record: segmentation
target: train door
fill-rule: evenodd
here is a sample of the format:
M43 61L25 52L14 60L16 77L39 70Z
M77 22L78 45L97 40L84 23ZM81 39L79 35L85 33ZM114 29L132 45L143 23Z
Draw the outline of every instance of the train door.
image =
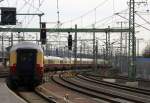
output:
M36 55L37 51L33 49L21 49L17 50L17 65L16 66L18 75L21 77L29 77L31 79L30 77L34 75L36 66Z

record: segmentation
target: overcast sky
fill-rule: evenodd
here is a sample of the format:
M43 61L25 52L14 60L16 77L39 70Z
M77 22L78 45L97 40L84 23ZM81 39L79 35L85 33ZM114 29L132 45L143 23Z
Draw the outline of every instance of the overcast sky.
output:
M87 23L86 24L90 23L88 22L93 22L95 17L94 18L95 13L94 8L97 7L96 10L96 18L97 20L111 15L115 12L117 12L123 10L127 8L127 0L58 0L60 16L60 21L62 22L70 20L75 18L81 16L89 11L92 11L84 17L83 15L83 21L84 19ZM37 13L41 11L45 13L45 15L42 20L44 21L51 22L56 22L57 20L57 0L40 0L42 4L39 8L39 4L39 0L3 0L0 5L2 6L17 7L17 9L18 13L27 12L34 13L32 12L37 12ZM29 18L29 16L25 18L31 19L32 17L30 16ZM26 22L29 21L30 20L25 20L24 18L22 19ZM76 19L80 21L81 21L81 18ZM37 17L34 17L35 21ZM78 21L72 21L75 23ZM38 8L40 9L38 11L37 8ZM20 19L20 17L17 18ZM17 20L20 21L22 20Z
M62 23L61 27L74 27L75 24L78 24L78 27L92 27L92 24L96 21L100 21L96 23L96 27L103 28L105 28L109 26L112 27L121 27L119 26L121 25L116 23L122 21L124 22L129 22L119 16L113 14L128 9L128 5L127 0L58 0L60 16L60 22ZM56 27L56 23L58 19L57 16L57 0L40 0L41 5L39 5L39 0L5 0L0 3L1 8L2 7L16 7L17 9L17 13L42 13L46 14L42 17L42 21L47 22L48 22L47 27ZM37 16L17 16L17 20L22 23L22 27L39 27L39 24L38 26L39 21ZM137 37L139 38L143 38L148 41L150 38L149 33L150 35L150 31L142 28L136 28L136 31L141 31L137 33ZM139 11L144 11L149 10L149 2L148 5L136 5L136 10ZM145 26L146 22L142 20L139 16L136 16L136 22L140 24L144 24L144 28L145 27L149 29L150 27L148 22ZM128 18L128 11L124 11L126 12L120 12L124 14L119 14L121 15L127 18ZM149 15L143 15L144 14L141 15L144 19L149 20ZM145 46L145 42L141 42L141 48ZM127 27L128 25L127 23L122 25L124 26L122 27ZM135 0L138 1L147 1L145 0Z

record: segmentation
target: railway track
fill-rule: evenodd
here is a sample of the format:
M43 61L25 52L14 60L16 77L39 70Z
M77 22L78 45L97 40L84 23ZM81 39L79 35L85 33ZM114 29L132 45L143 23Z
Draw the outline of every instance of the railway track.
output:
M136 103L140 103L144 102L145 103L149 103L150 101L149 96L138 94L132 93L128 91L125 91L121 89L118 90L117 88L108 87L107 85L107 87L103 85L98 85L97 83L93 83L85 81L86 80L80 80L82 79L78 80L73 78L74 79L67 80L69 79L64 79L67 81L74 84L80 84L80 86L83 86L93 90L97 92L99 92L103 94L109 95L113 97L118 98L122 100L124 100L131 101Z
M146 101L140 100L136 98L125 97L120 95L118 95L108 92L105 91L94 87L90 87L89 85L85 85L84 83L80 83L76 81L74 81L70 79L63 78L62 76L56 77L53 76L52 79L54 82L67 88L72 89L70 90L76 91L91 97L94 98L95 98L106 101L106 102L117 103L145 103L145 101L148 103L150 102L148 101Z
M86 76L96 77L103 78L108 78L112 79L110 78L117 79L124 80L128 81L130 79L126 76L120 76L116 77L108 76L97 75L89 74L83 74ZM135 80L145 82L150 82L150 80L142 79L143 78L138 78Z
M82 76L80 75L81 76L78 75L77 77L84 80L95 83L98 83L96 84L107 86L119 89L126 90L132 92L139 93L145 95L150 95L150 90L146 89L139 88L135 87L132 87L124 85L121 84L108 82L99 80L93 77Z
M28 103L56 103L53 99L49 98L48 97L48 96L43 95L43 94L35 89L34 91L24 89L22 90L18 90L14 91L18 96L22 98Z
M103 81L105 82L98 80L92 79L80 76L78 76L78 81L87 82L88 84L95 85L99 87L106 87L103 89L108 89L115 90L117 92L123 92L121 93L126 94L131 98L137 98L135 99L140 100L144 102L145 103L149 103L150 99L149 100L150 96L150 90L146 90L144 89L131 87L123 85L120 85L112 83L107 82ZM125 94L124 97L126 97ZM115 95L115 92L114 93Z

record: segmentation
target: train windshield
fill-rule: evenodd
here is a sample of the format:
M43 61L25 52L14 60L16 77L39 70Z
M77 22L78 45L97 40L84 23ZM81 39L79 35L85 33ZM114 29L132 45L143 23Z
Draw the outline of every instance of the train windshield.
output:
M29 73L25 75L31 75L34 71L36 64L36 50L31 50L29 49L25 50L27 49L23 50L18 50L17 53L17 71L20 73L25 73L23 74L27 73Z

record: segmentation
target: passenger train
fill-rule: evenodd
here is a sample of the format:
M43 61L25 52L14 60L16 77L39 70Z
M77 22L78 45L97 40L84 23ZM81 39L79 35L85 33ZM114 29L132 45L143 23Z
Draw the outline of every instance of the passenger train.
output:
M9 57L9 64L10 70L8 80L8 85L12 88L16 88L20 86L23 86L34 87L42 83L42 79L43 77L44 71L60 71L78 69L89 69L93 67L93 59L79 58L76 59L76 63L74 62L74 58L65 58L50 56L44 56L44 54L42 48L38 45L33 43L27 42L23 42L13 46L10 50ZM97 68L108 68L108 62L102 59L97 59Z
M10 50L9 57L9 64L10 70L8 80L8 85L12 88L16 88L20 86L25 86L34 87L40 84L42 81L43 74L44 70L43 66L44 66L43 62L44 60L44 56L42 48L36 44L28 42L23 42L13 46Z
M89 69L93 68L94 65L92 64L94 63L93 60L94 59L82 58L77 58L76 63L75 65L75 62L74 58L66 58L68 57L64 58L52 56L44 56L44 65L45 71L55 71L68 70L79 69L77 70L85 69ZM97 59L97 68L108 68L112 66L108 65L108 61L101 59Z

